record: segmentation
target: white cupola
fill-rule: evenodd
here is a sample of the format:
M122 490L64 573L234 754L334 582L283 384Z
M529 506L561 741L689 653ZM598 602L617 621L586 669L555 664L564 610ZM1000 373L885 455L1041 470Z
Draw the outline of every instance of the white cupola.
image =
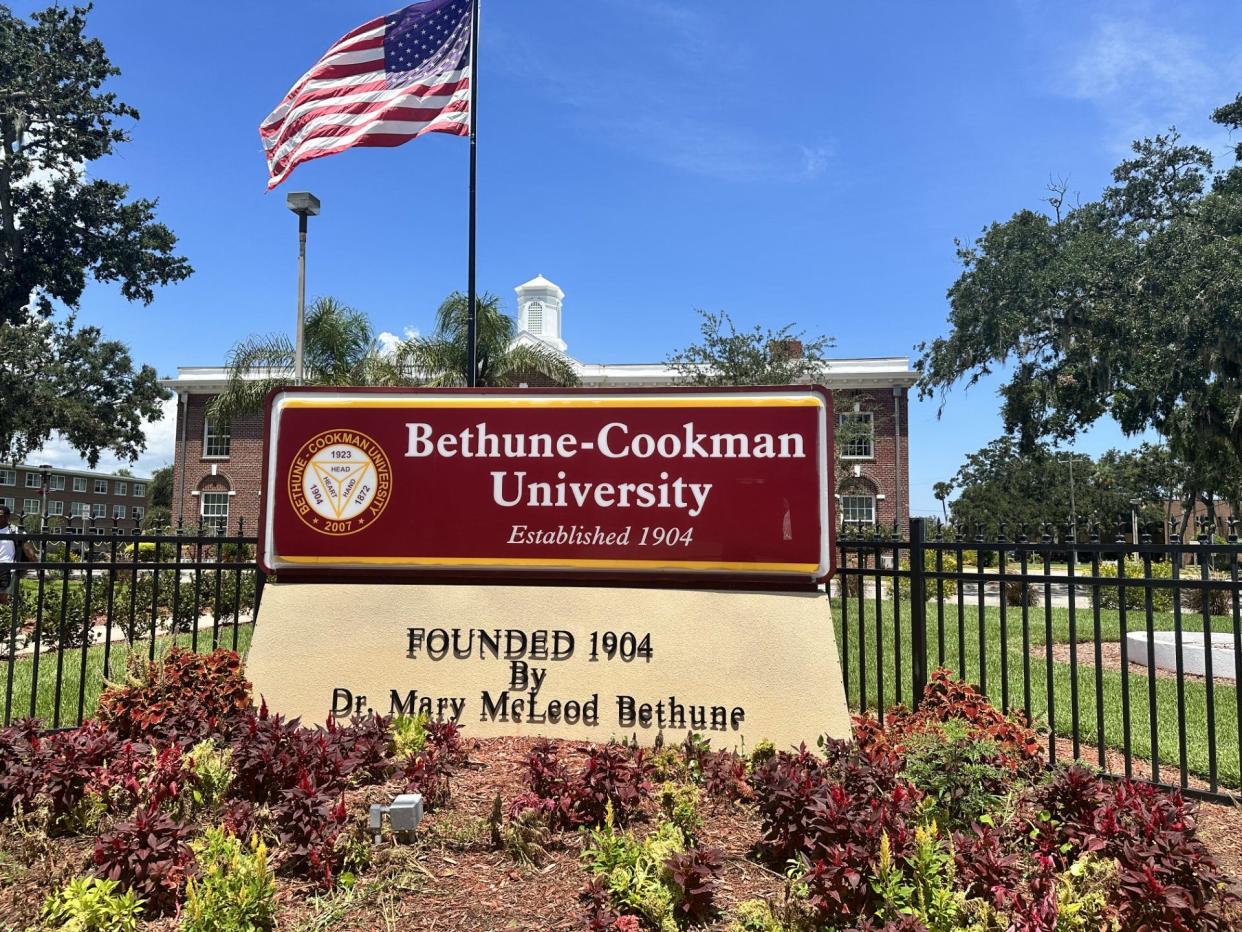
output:
M563 352L568 348L562 337L562 304L564 296L563 290L543 276L539 275L515 289L518 302L518 329L527 333Z

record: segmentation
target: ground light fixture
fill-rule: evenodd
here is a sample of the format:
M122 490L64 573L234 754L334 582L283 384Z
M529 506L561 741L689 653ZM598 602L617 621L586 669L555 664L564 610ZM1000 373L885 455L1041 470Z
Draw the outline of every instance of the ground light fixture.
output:
M376 844L379 843L384 815L388 816L389 826L401 843L410 843L423 815L423 799L421 794L398 794L389 805L373 804L369 811L368 827Z
M304 377L304 331L305 309L305 267L308 217L320 214L320 200L308 192L292 192L287 197L287 207L299 217L299 253L298 278L297 317L294 372L296 384L302 384Z

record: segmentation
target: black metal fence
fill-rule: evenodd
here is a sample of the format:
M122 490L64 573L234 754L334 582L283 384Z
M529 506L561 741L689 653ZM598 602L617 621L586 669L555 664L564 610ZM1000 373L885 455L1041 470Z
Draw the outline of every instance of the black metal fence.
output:
M53 729L77 725L90 716L106 683L123 677L131 654L152 659L174 644L205 651L221 646L245 650L258 612L265 580L255 561L255 540L239 522L233 535L222 525L171 528L161 532L143 532L125 522L88 522L84 529L63 528L30 533L11 526L0 532L0 537L17 539L19 563L0 565L0 589L8 598L0 608L6 631L0 650L3 661L3 724L28 716ZM30 544L36 558L32 563L22 552L21 541Z
M854 708L873 710L880 718L892 703L917 704L932 669L944 667L975 685L1004 711L1018 714L1046 735L1048 760L1084 759L1105 772L1181 788L1189 794L1222 799L1242 789L1242 693L1236 685L1237 657L1242 656L1239 569L1242 547L1234 524L1226 540L1205 531L1194 543L1156 543L1148 527L1136 543L1125 540L1129 522L1116 534L1101 529L1043 526L1035 533L991 533L928 527L924 519L913 519L908 536L844 527L838 542L838 572L832 587L847 694Z

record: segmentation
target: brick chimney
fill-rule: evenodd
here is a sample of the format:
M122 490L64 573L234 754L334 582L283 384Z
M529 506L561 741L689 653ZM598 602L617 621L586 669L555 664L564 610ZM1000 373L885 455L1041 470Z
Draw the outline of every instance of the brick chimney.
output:
M780 361L803 358L803 345L800 339L773 340L769 345L769 352L774 359Z

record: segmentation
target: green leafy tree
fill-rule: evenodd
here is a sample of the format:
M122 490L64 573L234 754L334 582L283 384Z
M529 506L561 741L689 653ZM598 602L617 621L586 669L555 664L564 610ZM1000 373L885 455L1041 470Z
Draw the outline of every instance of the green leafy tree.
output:
M546 346L514 343L517 332L516 322L501 311L499 299L488 292L479 297L476 317L477 343L477 386L512 387L525 382L548 382L562 386L572 386L580 383L576 371L567 357ZM441 387L465 386L469 370L467 339L468 303L466 296L455 292L447 297L437 310L435 332L429 337L417 337L406 342L398 352L402 365L419 384Z
M959 491L951 510L954 522L969 526L980 524L993 529L1002 521L1013 536L1024 523L1034 535L1042 522L1051 522L1062 527L1075 515L1080 523L1100 522L1106 534L1116 530L1118 523L1136 507L1143 521L1160 521L1163 513L1157 492L1151 484L1140 452L1109 451L1097 462L1085 454L1057 450L1040 442L1032 451L1023 451L1013 438L1002 438L967 456L951 483L942 483Z
M406 384L407 380L394 355L383 353L367 315L330 297L319 297L307 309L304 330L304 383L312 385L347 386L382 386ZM294 370L296 350L294 342L285 333L249 337L233 347L228 360L229 381L225 391L214 398L209 408L209 416L224 422L259 412L269 391L274 387L291 383Z
M137 111L101 88L117 72L99 41L84 36L89 7L49 7L24 21L0 4L0 346L5 347L0 367L0 457L17 460L44 443L55 429L94 466L104 449L131 460L143 450L142 419L157 420L163 392L149 366L136 370L124 344L105 340L97 328L78 328L72 315L54 321L54 301L75 309L89 279L118 283L124 297L149 303L157 286L184 279L192 272L185 259L175 254L176 236L155 219L155 201L128 198L127 186L87 176L86 167L111 154L129 135L119 122L138 118Z
M924 397L943 393L960 379L972 384L1003 367L1007 378L1000 391L1006 432L1016 433L1022 451L1032 451L1041 439L1066 439L1108 414L1129 434L1153 428L1166 440L1172 459L1183 464L1199 486L1236 498L1242 459L1242 166L1218 173L1207 150L1183 144L1175 132L1134 143L1134 155L1114 169L1113 182L1097 200L1071 206L1064 184L1053 188L1048 211L1025 210L987 228L974 244L958 248L964 271L950 289L950 334L921 347L919 390ZM1241 98L1213 115L1218 123L1242 129Z
M171 508L174 482L173 469L172 465L166 465L154 471L148 484L147 497L147 509L160 507Z
M700 341L668 356L668 364L678 375L678 382L699 386L780 385L816 381L826 367L824 352L836 344L832 338L824 336L807 337L805 333L795 331L792 324L774 330L756 325L751 329L739 331L726 311L713 312L700 309Z

